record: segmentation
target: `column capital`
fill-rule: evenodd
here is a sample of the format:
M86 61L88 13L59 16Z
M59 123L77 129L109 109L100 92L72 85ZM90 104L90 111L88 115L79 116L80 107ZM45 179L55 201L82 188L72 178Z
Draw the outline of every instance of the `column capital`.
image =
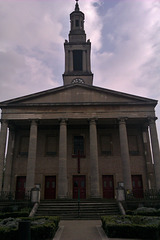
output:
M96 123L98 120L98 118L90 118L92 119L88 119L91 125L92 124L96 124Z
M148 118L144 123L142 127L143 132L144 131L148 131L148 129L149 123Z
M59 119L60 125L66 125L66 124L68 120L67 118L61 118Z
M126 117L120 117L119 119L118 117L119 124L126 124L126 121L129 119Z
M1 124L6 123L7 125L8 121L9 120L4 119L0 119L0 122Z
M30 120L31 124L37 125L39 121L39 119L32 119Z
M8 127L11 132L14 132L15 130L15 124L14 123L10 123L9 122Z
M155 123L155 121L159 118L155 117L148 116L148 119L147 117L149 124L151 124Z

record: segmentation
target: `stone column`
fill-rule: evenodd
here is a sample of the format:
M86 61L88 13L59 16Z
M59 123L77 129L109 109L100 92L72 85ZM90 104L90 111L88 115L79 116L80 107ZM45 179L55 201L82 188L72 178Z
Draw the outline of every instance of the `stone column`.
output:
M127 131L126 126L126 122L124 118L123 118L119 120L119 126L120 142L121 152L122 166L122 170L123 176L124 186L126 190L131 190L132 188L131 174L130 163L129 151L128 144Z
M5 156L6 143L7 137L7 129L8 125L6 121L2 120L1 125L0 140L0 192L2 191L2 187L3 173L4 164Z
M33 120L32 120L30 128L30 133L29 144L28 159L27 168L26 185L26 192L31 190L34 187L35 183L35 172L36 160L37 144L37 121Z
M100 197L99 188L99 175L98 158L98 154L97 137L97 132L96 123L95 119L91 119L90 122L90 172L91 190L90 188L91 193L91 197L94 198L98 198Z
M156 188L155 181L154 166L152 162L152 158L151 149L149 133L148 124L144 124L143 131L143 138L144 154L146 166L146 176L148 184L148 188L150 189L154 189Z
M151 139L152 149L154 164L155 173L156 185L157 190L160 190L160 154L158 138L157 133L156 124L155 122L156 118L151 118L149 119L150 133Z
M67 172L67 125L65 120L63 118L60 123L60 127L59 144L59 166L58 183L58 198L67 198L68 193L68 189Z
M12 170L13 153L14 151L15 136L15 132L13 127L11 125L9 128L9 133L8 146L6 159L6 163L4 175L4 182L3 191L9 192L10 190L11 192L11 186Z

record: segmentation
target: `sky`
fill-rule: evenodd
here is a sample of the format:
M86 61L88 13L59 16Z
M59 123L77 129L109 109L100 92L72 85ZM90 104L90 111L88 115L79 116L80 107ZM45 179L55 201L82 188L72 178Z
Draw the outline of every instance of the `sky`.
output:
M118 91L149 98L160 100L160 0L79 0L80 9L85 15L85 30L87 35L87 39L91 39L92 47L91 62L94 75L94 85ZM61 86L63 85L62 76L64 72L64 40L68 39L68 35L70 28L70 22L69 15L74 10L75 4L75 0L0 0L0 101L2 101L21 96ZM160 118L160 106L156 106L156 116ZM158 133L160 137L160 119L157 120Z

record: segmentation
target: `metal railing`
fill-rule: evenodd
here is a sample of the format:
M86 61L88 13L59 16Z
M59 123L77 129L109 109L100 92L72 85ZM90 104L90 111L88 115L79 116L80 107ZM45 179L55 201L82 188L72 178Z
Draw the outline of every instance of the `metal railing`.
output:
M26 192L18 191L8 191L10 192L5 191L1 191L0 194L0 201L15 201L13 200L22 201L20 200L25 201L30 201L30 191Z
M131 191L127 191L125 192L125 196L126 200L136 200L140 199L147 200L160 200L160 190L153 189L149 189L149 190L142 191L142 190Z

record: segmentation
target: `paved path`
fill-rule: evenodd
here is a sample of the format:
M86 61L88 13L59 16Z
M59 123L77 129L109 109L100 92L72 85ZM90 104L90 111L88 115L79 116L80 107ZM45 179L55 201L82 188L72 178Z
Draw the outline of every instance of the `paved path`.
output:
M59 229L58 230L53 240L109 240L108 238L101 227L101 221L99 220L68 220L64 221L60 221ZM112 238L111 237L110 240L123 240L124 239L116 238L118 239Z
M68 220L66 221L60 221L60 227L55 236L53 240L103 240L108 239L102 230L101 225L101 221L99 220Z

